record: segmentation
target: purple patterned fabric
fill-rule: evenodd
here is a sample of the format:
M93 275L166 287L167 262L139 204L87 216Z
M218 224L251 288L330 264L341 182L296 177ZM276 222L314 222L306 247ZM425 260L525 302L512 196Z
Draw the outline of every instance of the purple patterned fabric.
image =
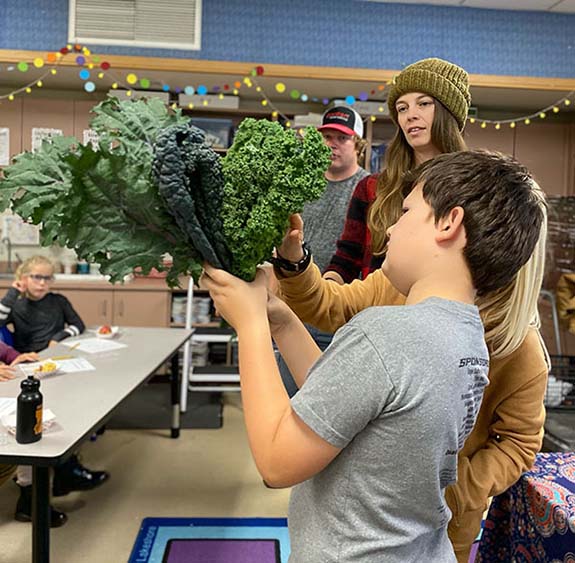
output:
M279 563L279 544L276 540L208 539L175 539L168 542L163 560L167 563L188 563L192 561L196 563Z
M483 533L475 563L511 562L518 563L575 563L575 452L567 453L546 453L538 454L533 468L522 475L519 481L505 492L494 498L484 525Z

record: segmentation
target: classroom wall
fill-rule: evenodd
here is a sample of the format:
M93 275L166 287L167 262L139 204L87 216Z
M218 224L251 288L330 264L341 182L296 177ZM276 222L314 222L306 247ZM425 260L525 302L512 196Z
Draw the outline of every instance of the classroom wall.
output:
M359 0L203 0L202 49L197 51L95 46L97 53L147 56L321 66L397 69L423 57L436 56L452 60L475 74L573 78L575 74L575 15L538 12L508 11L406 4L389 4ZM1 0L0 5L0 49L27 50L56 50L67 43L68 0Z

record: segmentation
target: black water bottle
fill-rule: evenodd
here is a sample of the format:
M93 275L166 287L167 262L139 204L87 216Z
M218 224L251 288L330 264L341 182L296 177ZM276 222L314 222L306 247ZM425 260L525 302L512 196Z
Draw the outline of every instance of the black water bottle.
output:
M29 376L21 382L21 392L17 399L17 408L16 441L19 443L31 443L40 440L42 436L42 421L43 399L42 395L39 390L40 386L40 381L33 376Z

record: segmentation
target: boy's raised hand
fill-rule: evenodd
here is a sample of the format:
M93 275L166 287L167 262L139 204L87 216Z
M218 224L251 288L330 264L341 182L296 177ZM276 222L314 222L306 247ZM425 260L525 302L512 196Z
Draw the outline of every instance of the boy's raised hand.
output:
M248 326L259 316L267 320L266 310L268 297L267 292L267 277L264 270L258 269L254 282L246 282L224 271L205 264L203 273L199 281L200 287L209 291L217 311L232 326L239 332L243 327Z

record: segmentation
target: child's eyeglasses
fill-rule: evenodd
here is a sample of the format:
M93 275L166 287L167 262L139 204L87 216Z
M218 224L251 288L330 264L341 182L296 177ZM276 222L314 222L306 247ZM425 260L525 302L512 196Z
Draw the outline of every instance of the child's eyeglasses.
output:
M48 283L54 280L54 276L52 275L51 275L30 274L27 276L37 282L45 281L44 282Z

